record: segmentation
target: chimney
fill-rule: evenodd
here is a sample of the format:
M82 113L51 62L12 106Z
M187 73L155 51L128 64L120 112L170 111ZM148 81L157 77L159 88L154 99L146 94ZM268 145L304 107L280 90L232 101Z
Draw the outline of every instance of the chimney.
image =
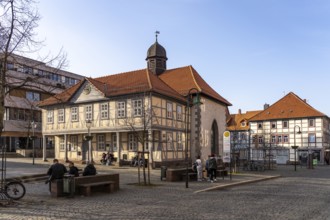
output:
M305 99L302 100L306 103L307 103L307 100Z
M241 109L238 109L238 114L241 114Z
M265 111L268 107L269 109L269 104L265 103L264 105L264 109Z

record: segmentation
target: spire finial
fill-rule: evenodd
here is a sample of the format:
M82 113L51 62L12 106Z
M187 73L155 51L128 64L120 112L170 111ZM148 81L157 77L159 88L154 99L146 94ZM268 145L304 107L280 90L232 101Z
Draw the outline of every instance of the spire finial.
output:
M161 33L158 31L155 32L156 40L157 43L158 41L157 40L158 40L157 37L158 39L158 35Z

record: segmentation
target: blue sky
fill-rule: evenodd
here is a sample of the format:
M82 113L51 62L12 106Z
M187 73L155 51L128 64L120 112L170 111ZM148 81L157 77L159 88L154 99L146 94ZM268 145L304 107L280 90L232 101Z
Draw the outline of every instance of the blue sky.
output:
M94 77L146 68L146 51L155 42L155 30L161 31L157 41L167 50L168 69L192 65L207 82L221 95L234 105L230 108L230 113L236 113L239 108L243 111L261 110L265 103L272 104L289 92L293 92L303 99L307 99L309 104L325 114L330 115L329 86L330 74L330 1L326 0L135 0L97 0L93 1L81 0L60 0L52 1L42 0L37 6L42 17L39 28L37 30L39 39L45 40L45 45L39 54L56 53L62 48L67 52L69 64L66 70L90 77Z

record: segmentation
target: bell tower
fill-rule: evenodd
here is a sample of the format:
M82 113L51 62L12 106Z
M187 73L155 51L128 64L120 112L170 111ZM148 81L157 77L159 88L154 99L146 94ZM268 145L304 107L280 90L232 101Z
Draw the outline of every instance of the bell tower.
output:
M147 60L148 69L152 72L157 75L159 75L165 71L166 69L166 63L167 59L166 55L166 51L163 46L161 46L158 42L158 34L161 32L157 31L155 33L156 38L156 42L148 48L147 55L146 62Z

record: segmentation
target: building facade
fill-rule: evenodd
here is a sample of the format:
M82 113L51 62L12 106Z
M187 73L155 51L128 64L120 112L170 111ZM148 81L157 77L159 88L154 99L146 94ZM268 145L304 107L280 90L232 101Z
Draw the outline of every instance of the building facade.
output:
M211 152L220 154L222 150L222 143L221 138L226 126L226 117L227 107L231 104L212 89L202 78L192 66L188 66L174 69L166 69L166 63L167 59L165 50L157 40L148 50L146 59L148 68L139 70L96 78L87 78L71 88L40 103L40 106L43 110L43 126L44 146L46 145L45 140L53 139L55 146L55 156L61 159L83 161L99 160L103 152L111 152L121 161L128 161L139 152L146 152L145 157L154 167L166 163L174 164L193 159L199 154L206 159ZM193 101L200 97L198 104ZM43 154L45 160L47 155Z
M38 155L43 155L37 150L42 148L41 142L42 134L41 136L42 124L41 109L37 107L37 103L63 91L67 88L79 82L83 77L76 74L50 67L44 63L24 57L16 55L13 55L8 58L6 65L6 72L5 99L4 128L1 134L1 144L6 147L6 150L10 152L17 152L25 156L31 156L32 152L32 143L31 138L33 136ZM4 65L3 56L0 56L0 62Z
M330 122L329 117L315 109L304 100L300 98L295 94L291 92L272 105L265 105L265 109L253 117L249 120L251 137L252 141L251 148L251 159L260 160L270 157L279 164L285 164L299 160L304 164L312 153L312 159L317 159L317 162L321 164L329 163ZM298 146L296 150L291 146Z

